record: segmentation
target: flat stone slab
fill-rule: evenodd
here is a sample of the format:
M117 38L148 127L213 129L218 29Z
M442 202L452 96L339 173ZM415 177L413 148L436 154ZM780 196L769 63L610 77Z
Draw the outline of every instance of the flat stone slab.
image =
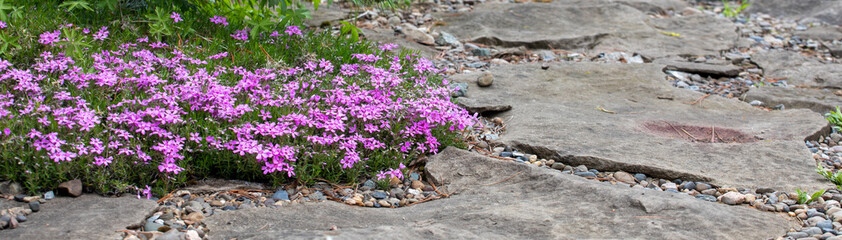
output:
M732 206L698 200L688 195L639 189L581 178L555 170L495 159L457 149L449 148L430 159L426 166L428 172L447 185L439 190L456 191L451 197L396 209L355 207L334 202L295 204L273 209L259 208L224 212L206 218L210 239L313 239L326 237L340 239L611 239L762 239L780 237L793 224L770 212L762 212L743 206ZM336 231L329 230L335 225Z
M756 88L752 88L745 94L745 101L750 102L756 100L763 102L767 106L775 106L782 103L787 109L802 108L809 109L819 113L826 113L832 110L836 110L836 106L842 106L842 97L835 95L831 89L788 88L778 87L760 87Z
M793 191L797 188L815 190L833 186L815 172L816 162L804 144L805 138L824 133L827 122L820 114L804 109L769 112L753 107L742 101L714 96L707 97L699 104L688 104L702 97L702 93L673 87L665 80L664 65L646 64L551 63L548 70L542 70L540 64L500 66L490 70L496 81L491 87L470 90L467 95L479 98L506 97L513 109L497 115L503 119L512 119L506 122L507 132L499 139L522 150L574 166L581 164L603 171L641 172L651 176L670 179L687 179L709 181L716 185L747 188L770 187L780 190ZM474 73L450 77L453 82L470 82L478 76Z
M156 201L138 199L132 195L119 198L109 198L92 195L83 195L77 198L59 197L41 204L40 211L29 215L27 222L21 223L19 227L15 229L0 231L0 239L122 239L122 233L116 231L124 230L129 226L138 224L157 207Z
M751 55L751 60L764 70L764 74L766 78L782 78L786 79L788 84L797 86L813 88L839 88L842 84L842 65L838 64L828 64L820 62L814 58L801 55L797 52L785 51L771 51L758 52Z
M798 36L802 39L812 39L817 40L830 41L842 39L842 28L835 26L816 26L810 28L806 30L793 33L794 36Z
M732 48L738 38L735 25L726 19L703 15L661 19L649 17L645 11L649 5L638 1L555 1L550 3L498 4L479 4L473 11L462 14L440 14L444 21L448 24L440 28L463 40L501 47L509 47L524 46L535 49L553 49L636 52L649 58L682 55L718 55L719 51ZM671 36L674 32L681 36Z
M465 97L457 98L457 105L466 109L471 113L479 113L481 114L487 112L499 112L511 110L512 106L507 104L500 100L494 99L495 100L485 99L477 99Z
M721 65L702 63L696 63L683 61L671 60L666 60L661 61L654 61L657 63L666 65L665 69L685 72L698 74L708 76L719 76L734 77L738 76L742 69L740 67L732 65Z
M821 21L836 25L842 25L842 15L839 14L842 12L842 2L838 1L818 0L800 0L796 1L790 0L764 0L760 1L752 1L750 6L745 9L747 13L765 13L777 17L799 20L804 19L804 20Z
M435 49L407 39L403 37L395 35L394 31L383 29L361 29L361 36L369 40L379 44L391 43L398 44L400 47L393 50L395 53L405 49L413 51L420 51L421 56L430 59L434 58L439 52Z

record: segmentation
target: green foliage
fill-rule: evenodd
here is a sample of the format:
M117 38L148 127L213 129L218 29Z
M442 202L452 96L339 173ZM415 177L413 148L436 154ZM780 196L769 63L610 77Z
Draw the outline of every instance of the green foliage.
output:
M341 21L339 22L343 25L340 30L341 34L345 35L350 36L351 40L357 42L355 41L359 41L359 32L360 30L354 25L346 21Z
M95 10L89 5L91 4L84 0L76 0L74 1L64 1L61 5L60 3L59 8L63 8L67 10L69 12L71 12L78 9L83 9L91 12L95 12Z
M817 172L836 185L837 187L838 188L842 190L842 172L838 171L834 174L832 171L824 169L821 165L817 165Z
M746 8L751 5L748 0L741 0L739 5L738 6L730 5L726 0L722 0L722 2L724 6L722 13L725 17L731 18L735 18L738 17L741 12Z
M816 192L811 195L808 196L808 192L797 189L796 190L798 197L797 202L800 204L808 204L815 200L819 198L824 194L826 190L821 190Z
M834 129L838 131L842 130L842 111L840 111L840 107L838 106L837 105L836 110L837 111L832 111L828 113L825 114L826 119L827 119Z

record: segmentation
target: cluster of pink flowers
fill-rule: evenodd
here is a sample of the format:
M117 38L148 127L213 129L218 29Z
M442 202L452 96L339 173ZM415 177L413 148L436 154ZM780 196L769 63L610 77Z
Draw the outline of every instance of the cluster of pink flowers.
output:
M211 18L210 17L210 21L213 23L218 24L225 26L229 25L228 24L227 19L226 17L215 16Z
M298 67L279 69L249 69L210 64L228 56L227 52L201 56L164 48L165 44L143 38L131 43L123 43L118 50L106 50L91 55L84 65L61 52L45 51L33 66L14 66L6 60L0 60L0 91L0 125L15 126L3 133L28 144L22 151L33 151L38 156L56 163L68 161L86 161L97 167L107 167L118 161L157 166L160 172L177 174L185 169L180 163L185 157L206 154L229 154L262 163L263 174L283 173L290 177L295 175L295 162L315 156L338 156L342 169L363 165L373 151L389 151L410 154L436 152L441 145L433 134L436 130L457 131L475 123L476 118L450 101L450 91L445 84L427 79L441 72L428 60L412 56L398 57L384 50L375 54L354 54L355 63L341 63L323 59L307 62ZM40 43L51 46L61 41L59 31L42 33ZM392 168L377 175L381 178L403 176L401 164L397 169ZM105 40L109 32L104 26L93 38ZM289 36L302 35L298 27L288 27L285 32ZM247 40L247 30L240 30L234 38ZM380 49L390 49L397 46L387 43ZM26 122L38 124L12 124L16 122ZM181 19L175 12L173 19Z

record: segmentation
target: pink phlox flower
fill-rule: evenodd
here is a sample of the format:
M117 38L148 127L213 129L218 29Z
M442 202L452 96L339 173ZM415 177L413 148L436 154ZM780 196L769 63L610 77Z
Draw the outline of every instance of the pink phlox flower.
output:
M211 18L210 19L211 22L216 24L220 24L224 26L226 26L228 25L227 18L225 17L215 16Z
M107 166L112 163L113 159L114 158L110 156L108 157L97 156L93 158L96 160L93 163L98 166Z
M194 133L190 133L190 135L189 140L194 142L196 143L200 143L202 139L199 135L199 133L193 132Z
M248 39L248 34L249 30L248 29L244 29L242 30L236 30L235 33L230 35L232 38L243 41L247 41Z
M291 36L296 35L300 36L302 35L302 31L300 30L298 26L294 25L292 26L287 26L286 30L284 31L287 35Z
M145 189L136 189L138 190L137 197L139 200L141 197L141 195L145 195L146 197L146 199L151 199L152 194L151 191L151 187L147 185Z
M105 40L108 36L109 34L108 27L104 26L100 28L100 29L97 33L93 35L93 39L96 40Z
M58 43L61 39L59 38L61 34L62 33L58 30L53 31L55 32L45 32L40 35L39 42L40 43L45 45L54 46L54 43Z
M364 54L356 53L351 55L354 57L363 62L367 62L372 63L377 61L378 60L383 59L373 54Z
M6 23L2 21L0 21L0 29L3 29L7 27L7 23Z
M211 60L220 59L228 56L228 52L223 52L221 53L207 57L206 59Z
M183 20L180 15L181 14L175 13L177 12L172 12L170 16L170 18L172 18L174 23L177 23Z
M379 49L382 51L390 51L398 47L399 47L399 45L392 43L387 43L379 46Z

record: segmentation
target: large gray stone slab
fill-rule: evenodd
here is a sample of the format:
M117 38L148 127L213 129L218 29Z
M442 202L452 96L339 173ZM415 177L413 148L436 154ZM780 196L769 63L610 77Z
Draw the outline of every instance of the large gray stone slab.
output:
M767 78L773 78L786 79L788 84L802 87L819 88L834 88L838 89L842 84L842 65L838 64L826 63L819 62L815 57L804 56L797 52L769 50L752 54L751 59L757 65L764 70L764 76Z
M354 207L334 202L310 204L295 204L274 209L258 208L225 212L206 218L210 239L310 239L328 237L335 239L604 239L766 239L783 235L791 225L785 219L771 213L758 211L744 206L731 206L699 200L687 195L632 188L595 181L561 173L555 170L494 159L451 147L431 158L426 167L429 173L447 185L441 190L455 193L452 197L395 209ZM329 231L335 225L339 230Z
M496 80L492 87L469 90L468 95L477 98L506 97L513 109L498 115L504 119L511 119L506 124L507 132L501 136L501 140L528 152L574 165L582 164L601 170L623 170L627 172L638 172L669 179L694 179L710 181L717 185L753 188L766 186L793 192L796 188L818 190L832 185L815 172L816 162L802 142L807 138L824 132L828 123L820 114L804 109L800 109L770 112L755 108L742 101L714 96L707 97L701 104L687 104L702 97L702 93L671 87L662 71L664 65L642 64L558 63L550 65L549 70L541 70L540 64L501 66L490 70ZM476 73L452 76L454 82L469 82L476 78ZM712 135L716 136L713 143L709 143Z
M760 1L751 1L751 5L745 10L749 13L766 13L778 17L800 20L800 19L824 21L824 22L836 25L842 25L842 1L828 0L800 0L796 1L790 0L764 0Z
M550 3L501 4L483 4L476 7L474 11L462 14L442 14L443 20L449 24L440 28L463 40L504 47L526 46L530 48L607 51L623 51L636 52L650 58L680 55L718 55L719 51L732 48L738 38L735 25L726 19L703 15L660 19L651 17L627 1L557 1ZM681 37L669 35L677 32Z
M794 88L788 88L768 86L766 87L751 88L745 95L744 101L749 102L756 100L763 102L767 106L775 106L782 103L787 109L800 108L809 109L822 114L836 109L836 106L842 106L842 97L838 96L833 93L836 90L826 89Z
M842 39L842 28L835 26L815 26L803 31L794 32L792 36L797 36L803 39L810 39L817 40L830 41Z
M77 198L58 197L41 205L41 210L28 216L28 221L20 224L17 229L5 230L0 231L0 239L122 239L122 233L116 231L124 230L129 226L138 224L158 206L154 201L145 199L141 200L131 196L116 198L109 198L92 195L84 195Z

